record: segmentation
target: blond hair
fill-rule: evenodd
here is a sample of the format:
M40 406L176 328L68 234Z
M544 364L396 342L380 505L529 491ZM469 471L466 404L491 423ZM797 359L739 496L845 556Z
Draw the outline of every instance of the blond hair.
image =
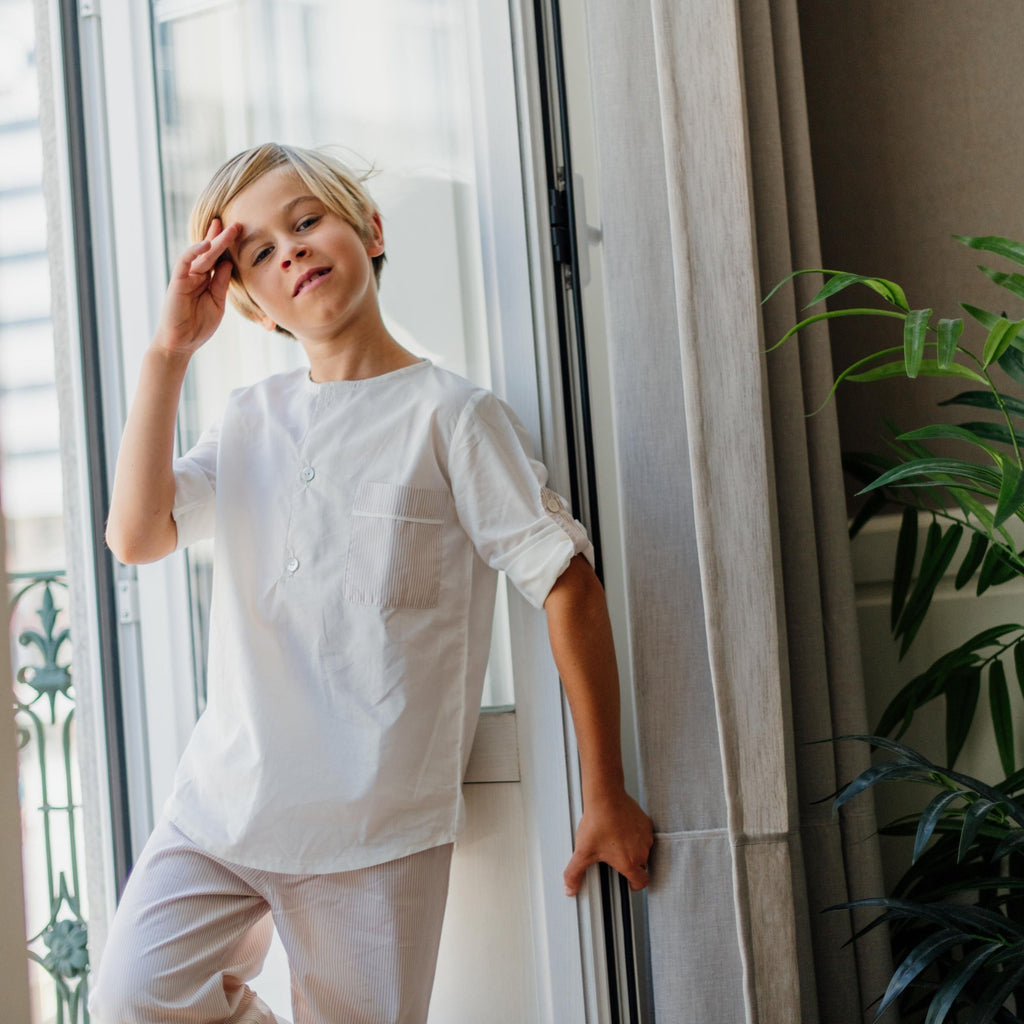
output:
M222 165L196 199L190 215L188 227L190 240L194 243L204 239L211 221L222 218L223 211L240 192L267 173L281 167L289 168L325 207L345 220L367 245L374 240L374 216L380 212L362 183L366 178L357 175L341 162L326 152L274 143L268 143L241 152ZM244 288L236 266L232 272L228 295L236 309L249 320L261 321L264 313ZM383 253L372 258L375 278L378 284L385 257ZM291 334L280 327L276 327L282 333Z

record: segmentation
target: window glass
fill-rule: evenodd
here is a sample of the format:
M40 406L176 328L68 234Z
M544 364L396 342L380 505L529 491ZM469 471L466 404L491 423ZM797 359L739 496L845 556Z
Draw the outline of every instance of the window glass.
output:
M205 3L159 0L153 6L161 155L169 261L186 245L186 223L193 199L217 166L240 149L266 141L329 147L355 170L373 170L369 187L383 214L387 254L379 298L388 329L405 347L487 387L490 381L476 175L479 111L474 109L472 5L468 0L252 0ZM231 311L214 342L198 353L187 381L181 419L182 444L187 448L219 414L230 389L277 371L305 364L299 345L247 322ZM504 595L499 593L495 640L484 701L488 706L512 703ZM210 552L199 547L189 550L198 676L203 679Z

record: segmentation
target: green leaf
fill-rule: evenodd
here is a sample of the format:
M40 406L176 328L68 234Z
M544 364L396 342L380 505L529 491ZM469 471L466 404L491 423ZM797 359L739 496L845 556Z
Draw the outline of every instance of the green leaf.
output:
M870 519L884 511L889 501L883 491L875 491L860 507L851 521L848 533L849 539L853 539Z
M968 808L964 816L958 848L957 861L962 862L967 852L991 813L999 807L999 803L985 798L981 798L972 803Z
M920 375L932 377L958 377L985 384L985 378L973 370L955 363L946 369L940 368L936 360L922 359L915 376ZM904 359L877 367L863 373L849 375L843 378L853 382L866 383L903 376L909 376Z
M999 402L994 394L990 391L967 391L938 403L940 406L963 405L1000 411ZM999 394L1007 411L1013 415L1024 417L1024 402L1009 395Z
M876 735L888 736L898 725L897 739L904 733L911 723L914 714L920 706L934 698L931 690L939 677L929 671L916 677L902 687L887 705L874 729Z
M919 593L922 579L930 568L934 566L936 555L943 537L943 529L937 520L933 518L927 529L917 584L914 589L915 594ZM907 608L905 603L900 617L893 629L894 637L899 637L906 627L904 620L907 614Z
M1002 471L1002 479L994 519L994 525L998 527L1009 518L1017 513L1024 501L1024 478L1018 465L1009 460L1003 460Z
M834 295L848 287L854 284L863 284L870 288L887 301L896 306L905 312L909 312L909 307L903 290L897 283L881 278L864 276L847 272L839 272L834 274L814 298L807 304L807 308Z
M1024 355L1012 344L1003 354L998 361L999 366L1014 381L1019 384L1024 384Z
M976 593L979 595L985 592L989 587L1005 583L1019 575L1017 570L1007 557L1003 549L997 546L991 546L983 561L977 584Z
M1001 272L979 264L978 268L995 283L1001 287L1005 288L1018 297L1024 298L1024 276L1014 273Z
M940 369L947 369L952 366L955 356L958 340L964 329L964 321L960 318L953 319L943 318L939 320L937 331L937 364Z
M955 589L962 589L970 580L981 564L988 546L988 537L983 533L975 532L971 539L968 551L959 569L955 579Z
M956 240L973 249L990 252L1008 259L1024 266L1024 244L999 236L969 236L953 235Z
M985 506L969 495L959 492L954 495L966 517L974 516L982 528L988 532L992 530L992 515ZM1006 530L999 530L1002 535ZM1008 543L1010 536L1006 533Z
M829 311L806 318L792 327L774 344L767 351L773 351L782 345L785 341L805 328L816 323L832 319L851 316L878 316L903 320L906 314L872 308L854 308Z
M820 269L803 269L792 272L784 277L768 292L762 300L762 305L766 304L785 284L799 276L810 274L829 274L837 272Z
M948 483L943 477L960 477L976 483L994 497L998 493L1002 479L1000 474L993 469L953 458L928 457L915 459L897 466L883 474L867 487L863 488L859 493L900 482L916 477L924 477L931 481L942 485Z
M1024 960L1012 968L997 975L985 991L973 1014L969 1019L969 1024L989 1024L1007 999L1024 979Z
M992 721L999 755L1004 774L1008 777L1012 775L1015 769L1015 759L1012 715L1005 669L1002 661L997 658L992 663L989 674L989 698Z
M987 943L964 957L944 980L935 993L929 1006L925 1024L943 1024L950 1010L960 994L991 955L1003 948L1002 943Z
M934 424L898 435L898 440L909 441L946 439L963 441L981 448L994 460L998 462L998 454L971 430L962 426L950 424Z
M982 362L986 368L997 360L1005 353L1024 326L1024 321L1011 321L1001 316L993 325L990 330L984 346Z
M1021 629L1020 625L1009 623L988 627L974 635L953 651L948 653L946 657L959 651L967 651L976 652L999 642L1007 633Z
M980 669L975 669L949 685L946 690L946 763L953 767L962 750L971 726L980 694L981 674Z
M876 1021L886 1011L912 981L924 970L943 954L962 944L963 938L960 933L945 931L941 931L928 936L911 951L893 974L882 1000L876 1012Z
M1019 851L1024 845L1024 834L1018 829L1006 835L1008 836L996 847L992 854L993 861L1000 859L1008 854ZM1000 879L1001 882L1006 883L1005 879Z
M902 635L900 654L901 659L911 645L923 621L935 590L951 561L963 534L963 527L955 523L930 551L929 544L932 534L930 529L922 557L917 581L907 601L896 630L896 636Z
M973 421L960 424L961 427L984 439L1012 446L1015 438L1018 445L1024 445L1024 433L1014 431L1012 435L1004 423L981 421Z
M890 620L891 630L895 631L911 585L916 554L918 531L918 513L915 508L907 507L903 513L898 539L894 565Z
M928 323L933 311L929 309L919 309L907 313L904 324L904 358L907 376L912 379L916 378L921 368L925 340L928 328Z
M871 788L879 782L887 780L903 780L916 778L916 773L920 769L913 769L898 761L889 761L870 767L863 772L855 779L840 790L833 803L833 808L837 810L850 800Z
M931 800L922 813L918 822L911 862L916 862L929 842L940 819L951 803L958 799L962 799L965 794L960 790L953 790L939 794Z
M832 909L850 909L856 907L884 907L891 918L910 918L931 922L943 928L960 929L966 931L965 940L978 935L1001 939L1008 935L1019 936L1023 934L1020 926L1000 913L978 906L949 903L921 903L889 897L877 897L852 901Z
M857 741L886 750L897 755L907 763L915 765L927 771L939 772L939 768L917 750L899 742L886 737L872 734L843 734L832 739L819 742L832 742Z
M987 330L991 330L1002 318L999 315L967 303L960 303L960 306L973 318L984 326Z

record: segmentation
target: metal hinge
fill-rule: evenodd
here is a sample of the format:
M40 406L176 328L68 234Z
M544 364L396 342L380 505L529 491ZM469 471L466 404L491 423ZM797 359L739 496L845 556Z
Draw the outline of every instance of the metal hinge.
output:
M91 17L98 17L100 12L100 0L79 0L78 11L80 19Z
M549 189L549 210L552 244L555 264L569 265L571 261L571 247L569 227L569 215L567 195L564 189Z

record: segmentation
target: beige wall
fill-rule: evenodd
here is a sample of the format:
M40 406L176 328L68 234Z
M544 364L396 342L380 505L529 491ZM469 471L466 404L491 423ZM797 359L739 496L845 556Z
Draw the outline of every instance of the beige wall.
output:
M885 275L905 285L911 306L933 306L937 315L958 316L958 300L1024 317L1024 304L984 279L974 266L985 259L951 240L950 234L1002 234L1024 241L1024 125L1019 112L1018 51L1024 35L1024 5L1008 0L863 0L850 5L799 0L811 137L824 267ZM898 688L942 653L989 624L1020 621L1022 587L1015 582L976 599L973 586L956 593L949 578L940 587L922 632L902 664L889 637L889 597L897 520L879 520L854 543L853 551L869 717L872 726ZM879 385L848 386L840 392L838 407L843 449L883 451L881 426L886 416L907 429L943 418L934 402L966 388L959 383L896 381ZM991 780L1001 776L984 693L960 767ZM905 741L944 762L942 707L923 710ZM862 322L846 321L833 324L833 355L837 371L868 351ZM909 810L911 795L881 786L877 794L880 822ZM909 851L896 840L882 842L888 884L906 868ZM1014 685L1018 757L1024 749L1020 695ZM893 345L900 343L899 325L884 324ZM1019 394L1022 389L1002 378L1007 391ZM954 422L969 417L952 411L947 417ZM985 332L975 325L973 336L979 343Z
M905 285L911 306L932 306L938 315L956 316L958 300L1024 317L1024 305L975 271L978 255L950 240L950 234L1000 234L1024 240L1024 120L1020 117L1019 48L1024 35L1024 6L1014 0L858 0L850 5L799 0L811 134L824 266L890 277ZM944 396L962 390L956 383L922 386L896 382L864 387L848 385L838 404L843 448L880 450L877 427L886 415L909 428L931 421L937 391ZM834 353L837 369L864 352L864 327L848 322L834 325ZM895 345L900 343L899 324L884 324Z

